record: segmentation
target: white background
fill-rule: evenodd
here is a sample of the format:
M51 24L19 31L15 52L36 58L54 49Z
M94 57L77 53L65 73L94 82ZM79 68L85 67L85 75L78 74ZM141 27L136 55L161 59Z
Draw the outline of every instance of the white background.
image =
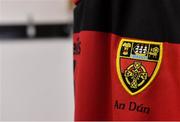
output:
M68 0L0 0L0 24L5 24L10 23L10 24L14 23L18 24L27 23L29 18L33 18L34 22L37 23L60 23L58 22L64 23L68 23L72 21L72 12L69 8Z
M33 121L38 121L69 120L73 120L74 107L73 100L74 95L73 92L73 75L72 66L73 68L72 59L72 42L68 39L50 39L52 40L44 39L39 40L22 40L0 41L0 85L1 83L0 91L1 107L0 105L1 116L1 120L6 121L6 120L11 121L15 120L18 121L22 120Z
M50 39L28 40L4 40L0 39L0 120L5 121L32 121L48 121L73 120L74 108L73 78L73 62L72 55L73 51L71 39L62 39L58 38L56 39ZM33 19L34 23L68 23L72 21L71 11L67 11L67 0L0 0L0 25L9 24L17 24L28 23L30 15Z

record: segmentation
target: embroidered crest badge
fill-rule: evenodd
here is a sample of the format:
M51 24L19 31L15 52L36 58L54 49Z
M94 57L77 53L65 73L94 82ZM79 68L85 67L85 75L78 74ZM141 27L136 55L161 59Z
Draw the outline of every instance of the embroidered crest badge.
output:
M141 92L146 89L155 78L159 71L162 59L163 51L163 45L161 42L157 42L140 40L130 39L126 38L122 38L119 44L117 55L116 64L118 76L120 81L122 85L129 94L134 95L135 95Z

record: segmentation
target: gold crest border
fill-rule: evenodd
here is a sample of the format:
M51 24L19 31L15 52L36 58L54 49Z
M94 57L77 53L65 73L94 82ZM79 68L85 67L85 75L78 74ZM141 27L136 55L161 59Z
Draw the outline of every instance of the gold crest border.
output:
M122 38L119 43L118 48L116 60L116 68L119 80L120 80L120 82L125 89L129 94L133 96L138 94L143 91L150 85L157 75L159 71L161 65L163 54L163 43L161 42L145 41L147 40L136 39ZM158 62L157 61L157 66L155 68L155 72L154 70L153 74L150 79L148 83L143 87L136 92L134 93L131 92L128 88L124 82L124 81L122 77L121 72L120 59L119 61L120 57L120 53L122 45L124 41L135 42L143 43L148 44L155 44L160 45L160 56Z

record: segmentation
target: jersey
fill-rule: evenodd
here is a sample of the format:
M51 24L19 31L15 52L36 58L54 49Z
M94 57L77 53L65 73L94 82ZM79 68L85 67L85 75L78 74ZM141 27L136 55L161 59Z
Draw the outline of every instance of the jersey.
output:
M176 0L81 0L76 2L77 5L74 11L74 70L75 92L75 120L102 121L109 120L115 121L118 120L180 120L180 99L179 95L180 91L180 31L179 32L180 24L180 1Z

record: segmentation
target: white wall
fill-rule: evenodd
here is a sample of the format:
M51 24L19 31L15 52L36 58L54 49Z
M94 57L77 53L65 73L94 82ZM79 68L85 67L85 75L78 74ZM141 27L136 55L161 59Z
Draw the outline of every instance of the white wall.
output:
M73 86L73 78L72 49L72 41L65 39L42 39L40 40L16 40L6 41L0 40L0 120L5 121L48 121L73 120L74 109L74 105L73 101L74 99Z
M69 10L68 0L0 0L0 24L14 23L18 23L22 24L23 23L27 23L29 17L33 18L34 22L37 23L61 23L70 23L72 20L72 11Z
M0 121L31 121L29 120L36 121L46 121L73 120L74 108L73 77L73 62L72 55L73 51L71 39L51 39L29 40L0 40ZM33 18L34 23L41 24L46 23L68 23L72 21L72 12L68 10L68 5L67 0L0 0L0 25L9 24L23 24L28 22L29 17Z

